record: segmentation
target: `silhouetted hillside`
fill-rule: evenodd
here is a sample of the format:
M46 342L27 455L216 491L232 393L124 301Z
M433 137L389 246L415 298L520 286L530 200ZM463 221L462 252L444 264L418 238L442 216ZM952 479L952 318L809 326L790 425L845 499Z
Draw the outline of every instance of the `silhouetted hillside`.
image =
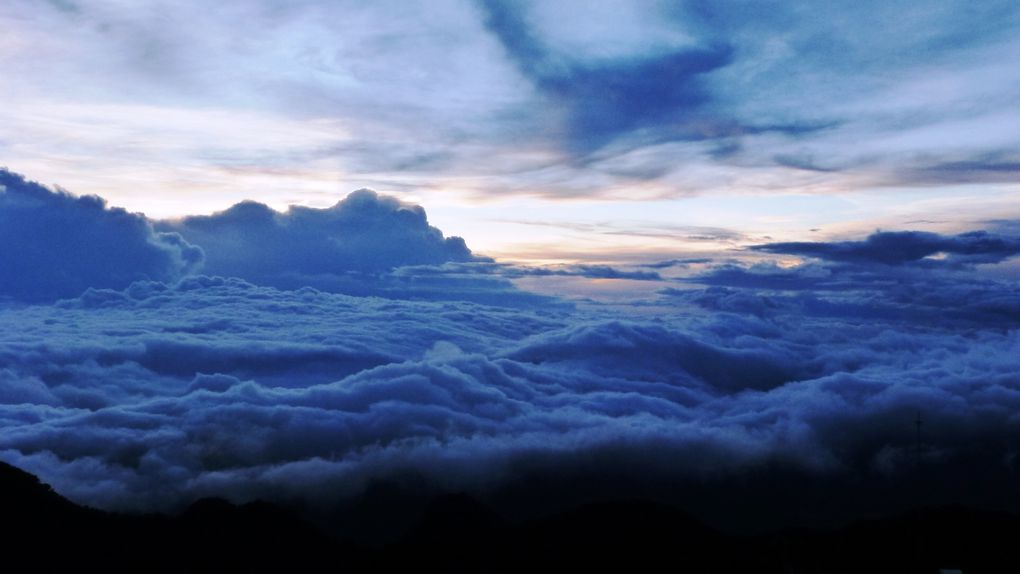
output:
M205 571L322 570L355 572L431 567L446 571L512 571L596 567L611 570L649 571L664 568L679 572L937 572L939 568L957 568L968 574L1020 571L1020 557L1011 549L1020 536L1020 516L972 510L958 507L932 508L829 530L788 530L752 537L730 535L712 528L672 506L638 500L618 500L585 504L547 516L512 523L478 500L462 494L437 496L423 508L412 504L407 512L416 513L400 540L373 546L356 545L331 535L291 511L263 501L238 506L220 499L200 499L179 516L114 514L83 508L66 500L32 475L0 462L0 499L7 557L38 564L40 569L97 567L109 571ZM401 509L393 506L378 518L397 517Z
M179 516L114 514L81 507L67 501L33 476L7 464L0 463L0 506L3 518L4 544L7 555L38 563L42 569L96 567L106 570L143 572L164 571L234 571L280 567L308 569L324 560L360 563L362 555L358 549L331 539L307 522L275 505L259 502L238 506L216 499L199 500Z

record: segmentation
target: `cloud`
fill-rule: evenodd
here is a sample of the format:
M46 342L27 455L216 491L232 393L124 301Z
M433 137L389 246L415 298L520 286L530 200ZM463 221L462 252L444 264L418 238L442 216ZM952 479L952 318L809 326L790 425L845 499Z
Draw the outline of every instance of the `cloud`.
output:
M622 279L646 281L658 281L662 279L658 272L620 269L607 265L587 264L580 264L561 268L522 268L521 275L541 276L552 275L577 276L595 279Z
M817 164L814 157L806 156L800 156L792 154L777 154L773 159L777 165L805 171L826 173L829 172L838 171L834 168L824 167Z
M654 269L687 268L691 265L698 265L711 263L713 259L705 258L675 258L672 259L654 262L640 265L642 267Z
M42 2L11 0L1 18L7 33L0 62L6 72L23 80L8 90L2 136L9 165L39 172L155 216L216 209L247 196L274 205L320 197L334 190L338 173L353 188L366 187L459 195L554 197L672 198L708 193L726 196L782 190L787 202L802 195L909 186L997 185L1015 179L1018 116L1013 107L1020 14L1014 2L945 0L936 11L905 2L834 4L813 13L790 6L747 7L744 3L656 2L547 3L444 0L410 8L395 2L302 2L284 7L266 0L211 9L202 2L183 1L161 8L83 3L73 13ZM203 194L178 194L182 178ZM126 181L149 181L144 194ZM334 22L352 23L338 36Z
M750 265L693 260L664 261L653 268L692 263L702 271L639 305L559 304L508 287L510 278L550 275L664 281L654 270L630 270L598 265L535 268L500 264L473 256L463 243L429 226L423 210L368 192L356 192L330 209L293 208L283 214L250 202L218 214L163 223L159 233L142 217L106 207L101 200L52 191L5 172L0 200L5 246L24 246L45 254L46 271L66 271L59 282L46 276L15 277L0 325L0 458L38 474L77 501L108 508L172 509L201 496L261 497L329 503L357 495L375 481L411 474L440 489L482 492L534 476L618 473L653 482L733 480L741 476L774 476L777 468L823 478L904 476L915 463L910 422L920 409L930 427L920 457L945 477L962 477L975 468L1007 473L1015 457L1008 439L1017 429L1020 304L1015 279L997 279L985 269L1017 255L1012 222L998 221L994 230L961 233L881 232L859 241L760 244L752 249L761 257L797 255L811 260L789 267L763 260ZM418 293L415 299L354 296L311 287L361 286L365 295ZM185 274L203 254L192 242L207 250L206 266L238 277ZM27 296L16 289L67 297L53 304L22 305ZM23 267L30 260L10 247L2 255ZM43 250L47 233L59 238Z
M169 284L147 281L119 291L94 289L57 305L10 308L0 326L0 377L8 391L0 395L0 458L35 472L76 500L110 508L171 509L199 497L303 499L323 503L359 494L373 481L412 474L442 489L482 492L530 475L567 476L574 472L615 473L653 481L723 481L791 469L819 478L892 480L913 468L913 418L920 409L926 421L922 462L942 476L960 477L978 467L990 473L1009 471L1010 437L1017 431L1018 311L1015 283L990 280L955 268L822 262L785 270L759 265L716 277L720 285L674 291L642 307L498 307L462 301L434 302L355 297L309 289L281 290L233 279L200 276ZM782 289L755 280L769 274L787 276Z
M101 198L93 196L76 197L63 190L54 191L7 171L0 171L0 296L23 302L47 302L85 294L91 305L108 298L114 303L125 296L116 292L140 280L171 282L201 272L287 289L315 288L358 295L435 300L468 300L514 306L559 304L550 298L517 290L508 279L518 275L477 272L470 266L489 266L492 259L473 255L461 237L445 237L440 230L428 224L424 209L369 190L357 190L328 209L293 207L282 213L248 200L217 214L156 222L118 208L108 208ZM579 274L654 279L649 272L632 273L596 266L575 271ZM447 263L458 263L461 268L443 268Z
M0 170L0 295L21 301L38 302L79 295L89 287L121 289L139 279L172 280L197 267L203 260L202 250L190 244L175 233L156 232L144 217L118 208L109 208L102 199L94 196L76 197L62 190L54 191L6 170Z
M319 274L387 271L399 266L443 263L449 261L469 261L473 258L463 239L456 237L444 238L442 232L428 224L424 209L366 189L353 192L331 208L321 209L293 206L283 213L277 212L265 205L252 201L242 202L224 211L208 216L193 216L174 221L160 222L159 228L178 232L187 239L203 246L207 254L205 270L213 274L239 277L262 282L279 282L286 277L313 276Z
M1009 183L1015 181L1020 171L1020 160L1009 151L999 151L975 154L965 159L943 158L933 162L917 161L918 165L897 169L897 175L904 183L927 184L983 183Z
M357 190L327 209L292 206L282 213L257 202L245 201L217 214L156 222L156 228L177 234L202 247L206 255L202 271L211 275L241 278L252 283L286 289L308 287L346 294L430 300L470 300L484 303L516 306L558 304L550 298L520 291L508 280L513 276L489 273L493 260L472 253L461 237L445 237L441 231L428 223L424 209L369 190Z
M637 269L623 269L608 265L594 264L555 265L545 266L530 266L491 262L476 262L467 264L449 264L441 266L410 268L405 270L412 275L418 277L431 274L438 275L446 275L455 274L493 276L511 279L526 277L548 277L552 276L569 277L581 277L595 279L623 279L639 281L661 281L662 277L656 272Z
M1020 237L999 235L983 231L974 231L952 236L945 236L929 232L903 231L899 232L876 232L863 241L774 243L752 246L751 249L762 252L810 256L825 260L862 264L900 265L919 262L934 255L943 254L945 264L968 265L980 263L995 263L1020 254ZM938 259L925 261L932 263Z
M21 404L56 404L60 402L42 381L34 377L20 377L6 369L1 369L0 374L0 404L16 405Z
M593 151L609 143L618 136L641 128L673 126L674 138L703 139L688 123L711 98L700 81L702 76L731 63L733 49L724 44L701 47L688 47L663 54L624 57L608 62L559 61L530 28L521 4L486 1L480 3L485 14L487 27L497 37L524 75L555 102L566 108L571 146L582 152Z
M615 322L582 326L530 340L525 347L512 352L509 357L519 361L556 369L585 371L605 376L675 385L682 388L702 386L710 392L730 392L746 389L771 389L790 381L808 377L813 368L797 356L779 346L762 345L754 349L729 348L693 338L690 334L658 326Z
M706 290L668 288L659 292L708 309L768 316L793 315L853 318L908 323L938 322L972 328L1013 327L1020 316L1020 299L1011 287L1016 278L1009 267L1020 250L1020 243L1008 222L1000 222L994 231L977 230L950 236L923 232L877 232L863 240L827 242L784 242L751 246L755 252L810 258L793 265L766 260L748 265L729 263L706 266L699 273L680 279L683 283L713 286Z

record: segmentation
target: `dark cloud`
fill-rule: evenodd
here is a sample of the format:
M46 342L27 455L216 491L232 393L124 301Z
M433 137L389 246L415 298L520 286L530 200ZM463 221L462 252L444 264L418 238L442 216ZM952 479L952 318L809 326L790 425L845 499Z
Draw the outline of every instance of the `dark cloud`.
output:
M653 281L662 280L661 276L655 272L636 270L625 270L606 265L601 265L589 264L585 265L568 266L565 270L552 269L550 273L555 274L575 275L589 278L600 279L625 279L632 280ZM535 269L533 274L542 275L545 270L539 269Z
M697 127L690 123L698 110L710 102L711 98L701 81L702 76L730 64L733 54L732 48L725 44L691 48L666 54L599 64L557 61L539 39L535 37L524 17L521 4L482 0L486 25L500 41L515 64L542 91L567 110L570 123L570 143L576 150L586 152L600 148L620 135L634 130L653 126L684 139L703 139L707 132L728 131L733 129L709 127L703 122Z
M200 269L205 272L288 289L312 287L330 291L398 298L475 300L481 302L521 305L550 303L550 299L518 291L506 278L430 273L419 276L397 270L402 267L433 266L449 262L488 262L487 258L474 256L460 237L444 237L441 231L429 225L423 208L360 189L328 209L293 207L281 214L258 202L244 202L217 214L152 223L140 215L109 207L98 196L75 197L63 191L54 191L2 170L0 201L0 263L4 280L0 288L0 295L21 301L38 302L79 295L91 288L90 298L122 297L102 290L124 288L139 280L172 281Z
M945 254L945 264L995 263L1020 254L1020 237L993 234L985 231L975 231L952 236L946 236L927 232L904 231L900 232L876 232L863 241L823 242L801 242L775 243L753 246L753 250L771 253L809 256L825 260L861 264L872 263L890 265L900 265L917 262L938 254Z
M698 274L682 279L685 283L714 286L708 290L666 289L661 294L682 299L711 310L754 314L760 316L792 315L858 318L898 322L938 322L963 328L1011 328L1020 318L1020 298L1011 286L1016 279L1007 272L976 272L975 264L1000 262L1015 255L1020 244L1014 237L983 231L974 231L952 236L915 232L886 232L874 234L865 240L824 243L775 243L753 247L760 252L809 256L818 259L791 266L781 266L769 261L746 265L733 263L711 266ZM937 252L941 258L929 258Z
M482 262L484 263L452 264L439 267L407 269L414 275L426 274L430 273L446 275L452 272L470 275L488 275L511 279L526 277L550 277L554 276L571 277L581 277L595 279L620 279L642 281L661 281L662 277L656 272L637 269L623 269L609 265L593 264L583 264L548 266L544 267Z
M691 265L705 264L710 263L714 260L706 258L677 258L649 263L640 265L640 267L644 267L654 269L685 268Z
M773 157L776 164L782 166L800 170L824 173L838 171L837 168L823 166L818 164L814 157L807 155L778 154Z
M332 207L323 209L292 206L284 213L277 212L265 205L250 201L240 203L227 210L208 216L194 216L175 221L160 222L159 228L178 232L188 240L203 246L207 254L204 270L213 274L238 277L269 284L292 283L302 277L353 272L382 272L404 265L437 264L449 261L469 261L475 258L460 237L444 238L441 231L429 225L424 210L419 206L403 204L393 197L381 196L370 190L360 190L352 193Z
M102 199L94 196L77 197L60 190L54 191L6 170L0 170L0 295L21 301L36 302L76 296L89 287L122 289L138 279L172 280L194 268L203 261L202 251L174 233L156 233L145 218L118 208L109 208Z
M704 135L699 128L689 125L693 111L707 104L711 99L699 82L699 77L729 63L732 51L724 45L676 53L642 62L628 62L624 64L575 68L560 77L547 78L539 83L545 90L571 105L572 136L581 150L598 148L623 133L647 126L674 126L674 137L701 139Z
M1020 158L1010 152L1000 152L998 153L979 154L974 157L962 159L947 158L933 161L918 161L916 166L896 170L895 177L902 183L927 185L973 183L1014 183L1020 173Z
M369 190L357 190L330 208L320 209L292 206L285 212L278 212L261 203L246 201L216 214L157 222L157 228L176 233L201 246L207 255L202 271L219 276L241 278L252 283L286 289L313 288L331 292L402 299L475 301L481 303L518 306L556 304L551 298L520 291L504 276L475 270L491 264L492 259L473 255L461 237L445 237L440 230L428 224L424 209Z
M1017 237L1020 236L1020 220L1012 219L995 219L982 222L984 227L992 232L999 234Z
M720 72L739 64L748 57L732 37L720 32L718 22L704 22L704 14L696 10L684 18L683 30L698 39L693 45L618 58L589 61L576 54L559 53L550 48L536 32L530 19L526 3L479 0L486 26L505 48L508 57L520 71L566 118L566 145L577 163L619 176L645 180L659 179L675 167L675 160L624 169L599 165L607 158L600 154L610 143L617 142L625 151L637 146L675 141L714 141L716 147L708 153L716 159L726 159L743 151L742 139L749 136L776 134L794 138L815 134L839 126L842 120L791 117L752 121L743 119L728 105L732 100L731 87L714 81ZM664 22L673 17L665 8L661 15ZM626 135L633 141L622 142ZM706 28L691 27L697 23Z

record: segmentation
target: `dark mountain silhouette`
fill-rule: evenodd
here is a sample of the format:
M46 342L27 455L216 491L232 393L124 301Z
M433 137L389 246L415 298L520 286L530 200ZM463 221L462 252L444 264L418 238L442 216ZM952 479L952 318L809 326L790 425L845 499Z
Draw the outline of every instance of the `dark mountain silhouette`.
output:
M206 499L195 502L180 516L115 514L78 506L60 496L32 475L0 462L0 511L3 522L3 543L7 559L38 565L38 570L46 571L64 567L94 567L109 571L157 572L262 570L278 566L304 570L326 561L346 560L353 564L361 564L365 555L362 549L332 539L293 513L272 504L255 502L239 506L217 499Z
M373 545L357 544L280 506L260 501L237 506L222 499L200 499L178 516L113 514L83 507L66 500L34 476L0 462L0 507L3 523L5 558L44 569L96 567L108 571L262 571L266 570L355 572L429 567L445 571L514 571L596 567L607 570L701 572L858 572L935 573L941 568L954 568L970 574L1020 571L1020 556L1012 550L1020 535L1020 516L958 507L928 508L831 529L788 529L755 536L737 536L714 529L673 506L641 500L614 500L588 503L532 519L511 521L475 498L462 494L439 495L424 505L410 504L407 512L418 514L416 519L403 518L405 533L396 540ZM394 505L385 509L376 502L362 508L380 509L379 521L398 517L401 509ZM377 488L376 498L390 490Z

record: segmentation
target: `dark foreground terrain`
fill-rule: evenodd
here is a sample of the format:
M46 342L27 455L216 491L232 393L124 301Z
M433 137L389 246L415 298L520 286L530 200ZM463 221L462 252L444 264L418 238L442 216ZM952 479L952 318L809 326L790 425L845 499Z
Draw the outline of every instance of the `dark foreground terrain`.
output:
M753 535L732 535L712 528L671 506L636 500L589 503L530 520L508 520L484 504L464 495L440 495L415 511L416 517L397 539L373 544L330 532L276 505L258 502L238 506L216 499L198 501L178 516L113 514L83 507L66 500L34 476L0 462L0 511L2 515L4 560L35 565L35 571L90 567L106 571L372 571L432 567L445 571L543 571L591 567L623 571L728 572L937 572L941 569L958 569L967 574L986 572L1020 572L1020 555L1015 546L1020 537L1020 516L956 507L927 508L829 529L788 529Z

